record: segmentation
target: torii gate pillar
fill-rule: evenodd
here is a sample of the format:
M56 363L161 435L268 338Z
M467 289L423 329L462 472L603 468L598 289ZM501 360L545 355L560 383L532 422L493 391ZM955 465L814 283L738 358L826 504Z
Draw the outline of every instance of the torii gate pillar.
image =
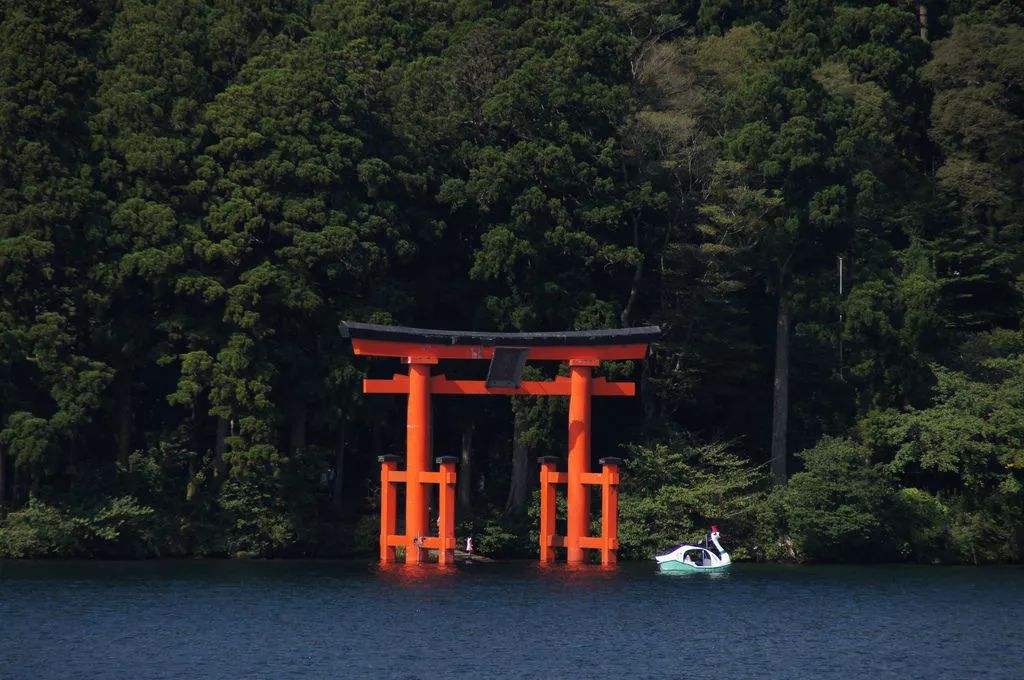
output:
M410 538L406 548L406 563L419 563L424 561L425 553L422 542L416 538L426 536L429 522L427 500L429 496L420 480L429 467L432 437L430 432L431 414L430 363L409 363L409 388L407 409L406 444L406 536Z
M589 489L583 482L583 475L589 472L591 461L591 377L592 367L598 361L572 360L570 364L571 379L569 409L567 510L567 562L584 562L584 550L579 540L589 535L590 503Z

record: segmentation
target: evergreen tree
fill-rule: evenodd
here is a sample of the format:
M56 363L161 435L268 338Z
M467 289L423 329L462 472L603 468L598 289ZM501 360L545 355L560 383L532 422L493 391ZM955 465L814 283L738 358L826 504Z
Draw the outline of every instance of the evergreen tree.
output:
M56 0L51 2L6 3L0 24L0 237L0 276L4 291L0 304L0 327L5 353L0 403L0 454L12 456L14 473L25 472L13 491L21 499L26 488L43 493L52 492L55 484L65 487L86 471L84 444L95 431L94 420L112 369L89 351L90 311L88 293L81 278L89 265L87 238L96 201L92 186L85 118L94 77L93 63L95 6Z

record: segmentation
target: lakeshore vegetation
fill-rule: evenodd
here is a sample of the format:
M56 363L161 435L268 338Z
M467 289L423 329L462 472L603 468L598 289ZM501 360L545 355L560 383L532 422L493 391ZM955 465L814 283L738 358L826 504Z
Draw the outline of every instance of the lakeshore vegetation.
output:
M639 398L595 400L595 455L624 457L620 529L623 557L642 558L700 536L713 520L736 557L828 561L1014 562L1024 559L1024 10L1017 0L652 0L503 2L472 0L1 0L0 34L0 557L315 556L374 554L379 455L404 449L404 399L360 394L362 376L385 377L401 367L357 360L336 328L341 319L441 328L519 331L661 325L648 361L604 366L604 375L638 382ZM566 452L566 399L447 397L435 400L435 455L459 455L459 532L489 556L536 555L536 457ZM558 367L540 365L535 376L552 378Z

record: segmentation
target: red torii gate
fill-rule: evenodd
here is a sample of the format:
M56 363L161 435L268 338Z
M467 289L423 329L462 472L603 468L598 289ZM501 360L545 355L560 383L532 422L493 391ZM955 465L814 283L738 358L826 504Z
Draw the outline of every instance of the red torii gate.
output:
M428 549L436 549L441 565L454 561L455 457L437 457L439 471L430 471L431 433L431 394L570 396L568 472L558 472L556 457L541 457L540 560L547 563L554 560L554 547L565 547L568 562L583 562L585 549L600 549L602 564L614 564L617 552L617 492L620 458L601 458L602 473L591 473L591 396L635 396L635 384L592 377L592 370L603 361L645 358L649 342L661 335L658 327L552 333L484 333L387 326L343 321L340 325L341 336L351 338L355 355L398 358L410 367L408 374L397 374L391 379L364 379L365 394L408 394L406 470L398 471L399 456L381 455L381 507L380 560L385 563L396 561L395 548L404 545L407 563L423 562ZM431 375L431 366L444 359L491 360L487 380L449 380L443 375ZM520 381L526 360L568 361L571 376L560 376L552 381ZM602 537L589 537L589 485L602 486ZM568 520L566 537L555 534L555 484L567 485ZM438 536L428 536L428 509L424 484L439 484ZM405 534L397 535L397 484L406 484Z

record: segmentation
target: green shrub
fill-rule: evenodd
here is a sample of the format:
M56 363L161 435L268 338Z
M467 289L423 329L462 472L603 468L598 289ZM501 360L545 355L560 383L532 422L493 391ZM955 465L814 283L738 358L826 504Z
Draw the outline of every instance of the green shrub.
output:
M368 514L358 518L352 532L352 548L354 552L375 555L379 555L380 533L380 527L381 525L379 516L372 514Z
M79 541L83 532L80 520L69 516L57 508L32 497L24 508L10 513L0 526L0 557L14 558L69 557L78 554L81 549Z
M955 556L962 562L973 564L1020 561L1021 557L1021 548L1017 540L1020 530L1019 517L1014 521L1009 517L1014 517L1013 512L998 513L999 507L994 507L976 511L965 511L960 508L965 503L958 497L954 499L949 531L951 548Z
M80 520L84 528L83 543L90 554L106 557L144 557L153 553L154 537L153 524L156 512L151 508L140 504L134 497L125 496L111 500L93 514L85 516Z
M901 489L893 495L894 531L903 541L901 549L904 555L916 561L925 562L938 562L951 560L949 509L937 497L921 489L910 487Z
M221 507L228 513L231 522L227 531L226 546L230 555L239 557L270 556L292 544L295 531L282 499L276 497L257 482L233 479L224 484L219 500Z
M735 559L750 555L755 512L762 497L766 478L763 471L732 453L725 443L695 444L678 437L667 442L646 446L630 446L631 458L626 462L621 489L619 529L620 555L627 559L645 559L683 543L702 540L711 523L720 523L724 543Z
M0 557L26 558L91 556L100 557L140 557L151 553L152 539L151 523L154 513L153 509L142 505L133 497L125 496L110 500L95 510L74 513L45 503L33 497L23 509L11 513L0 527Z
M536 533L532 535L527 525L528 518L508 518L497 511L475 527L474 534L474 551L489 557L506 557L528 555L536 556L538 552ZM535 539L530 542L531 535Z
M776 489L760 514L761 521L773 530L783 529L776 539L785 542L789 536L797 556L813 560L856 562L898 559L899 554L888 525L888 512L892 505L893 485L884 466L872 463L870 449L849 439L826 437L798 456L804 460L805 469L791 477L787 485Z

